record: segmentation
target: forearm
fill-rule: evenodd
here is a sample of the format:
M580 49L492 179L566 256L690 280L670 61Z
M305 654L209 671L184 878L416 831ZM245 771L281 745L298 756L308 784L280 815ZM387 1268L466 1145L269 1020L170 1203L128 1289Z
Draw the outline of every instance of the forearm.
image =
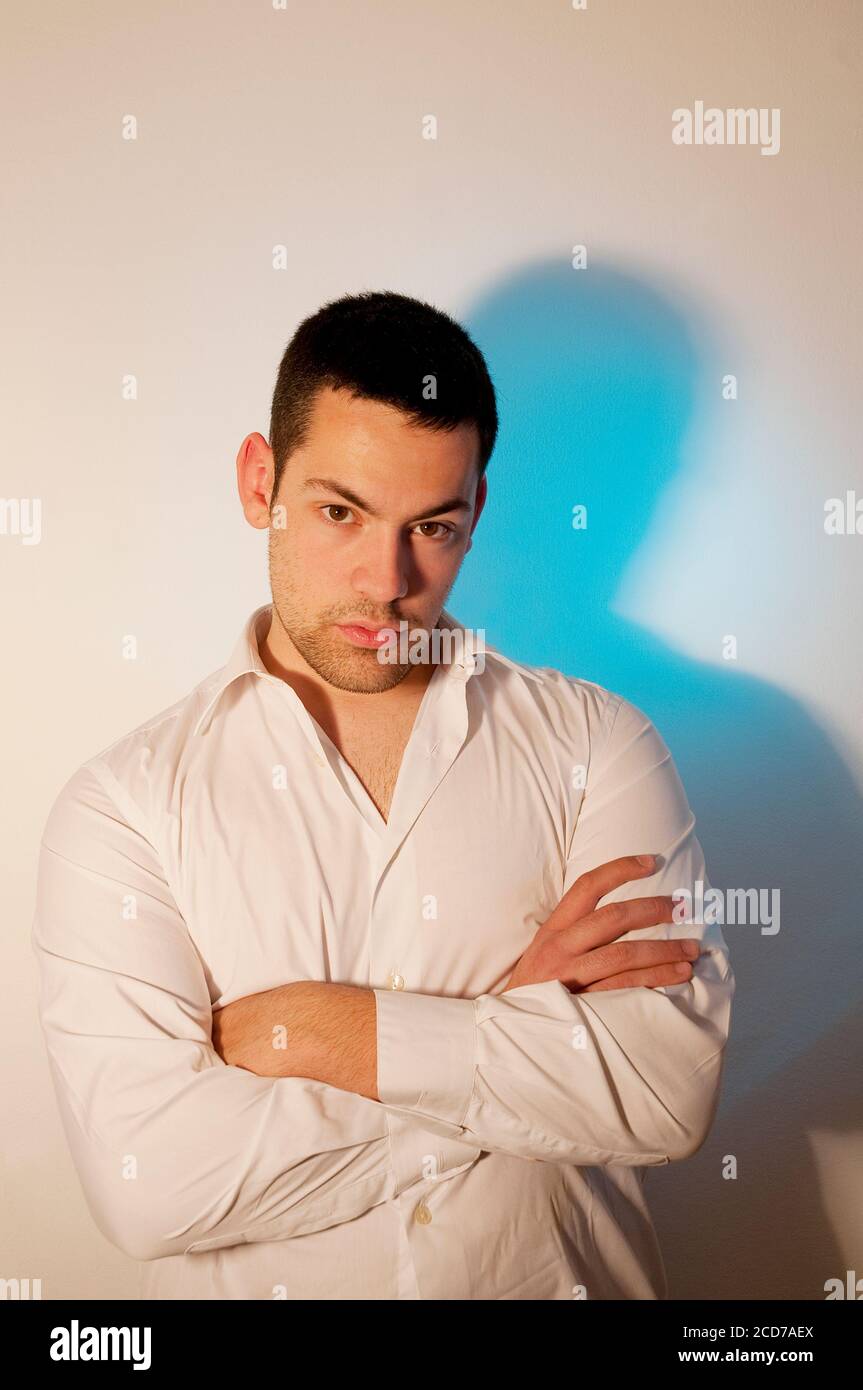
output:
M280 1077L295 1076L323 1082L342 1090L377 1100L376 1002L373 990L321 981L298 981L242 998L213 1013L213 1044L226 1062L263 1076Z

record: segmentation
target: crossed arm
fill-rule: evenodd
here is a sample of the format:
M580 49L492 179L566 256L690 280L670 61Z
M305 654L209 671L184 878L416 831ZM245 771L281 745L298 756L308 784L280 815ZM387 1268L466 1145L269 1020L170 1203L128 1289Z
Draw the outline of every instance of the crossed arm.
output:
M679 984L693 975L692 961L700 952L697 937L620 942L618 938L629 932L675 920L674 902L670 896L646 897L597 909L598 900L626 882L646 876L654 867L652 855L624 856L583 874L568 890L552 917L541 927L508 981L507 989L556 980L579 992ZM301 1076L379 1101L377 1078L377 1010L375 990L329 982L299 981L240 998L213 1014L213 1046L226 1063L265 1077Z
M574 1164L660 1165L696 1151L713 1119L734 983L722 932L716 926L685 927L702 945L702 958L672 985L627 989L631 969L656 969L656 952L679 951L683 929L648 925L665 920L653 898L641 926L607 921L604 936L576 943L585 912L573 910L580 880L617 855L652 846L666 857L652 892L707 879L691 813L663 740L635 708L623 705L579 817L578 833L565 868L564 899L517 964L505 992L464 999L310 981L295 982L233 1002L215 1014L202 963L163 873L143 812L101 759L79 770L56 800L43 835L33 937L40 973L41 1018L60 1111L87 1201L104 1235L136 1258L147 1259L293 1237L340 1224L397 1195L412 1177L393 1172L388 1115L398 1113L422 1137L439 1136L450 1168L474 1161L481 1151ZM600 979L567 974L599 949L608 955ZM624 881L613 909L630 910L642 884ZM641 951L627 960L620 948L637 944ZM601 768L613 764L615 775L606 786ZM615 939L632 930L638 943ZM564 900L577 921L561 916Z
M333 983L302 980L242 998L213 1013L213 1046L227 1064L244 1068L262 1077L305 1077L378 1101L377 1079L376 1006L374 990Z

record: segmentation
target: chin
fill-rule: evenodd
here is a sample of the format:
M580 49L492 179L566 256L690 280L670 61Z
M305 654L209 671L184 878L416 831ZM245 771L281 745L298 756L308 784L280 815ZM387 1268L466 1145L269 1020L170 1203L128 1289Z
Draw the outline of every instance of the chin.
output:
M332 659L321 663L317 670L323 679L336 688L353 693L382 693L397 686L410 672L412 666L378 662L376 651L363 652L358 650L355 655L346 657L344 650L333 654Z

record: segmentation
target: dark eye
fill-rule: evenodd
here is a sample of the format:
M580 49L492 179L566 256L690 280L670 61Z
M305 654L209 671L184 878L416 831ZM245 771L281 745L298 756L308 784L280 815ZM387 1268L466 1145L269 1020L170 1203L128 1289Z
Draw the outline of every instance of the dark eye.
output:
M325 514L329 511L334 511L350 514L350 509L343 504L326 504L321 510ZM325 516L325 519L329 521L333 524L342 524L342 519Z
M453 528L446 525L440 522L428 522L424 523L420 523L418 527L438 527L442 530L435 536L427 536L426 538L443 540L447 535L452 533Z

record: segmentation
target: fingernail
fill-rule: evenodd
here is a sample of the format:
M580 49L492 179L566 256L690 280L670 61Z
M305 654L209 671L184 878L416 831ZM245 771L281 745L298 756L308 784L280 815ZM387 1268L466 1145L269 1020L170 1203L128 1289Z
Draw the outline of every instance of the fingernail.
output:
M699 953L699 947L697 943L693 941L688 941L684 943L683 948L684 954L691 959L695 958Z
M679 963L676 968L677 974L682 977L688 977L691 969L691 967L684 963Z
M636 856L638 862L646 866L653 866L655 856L651 854L644 854Z

